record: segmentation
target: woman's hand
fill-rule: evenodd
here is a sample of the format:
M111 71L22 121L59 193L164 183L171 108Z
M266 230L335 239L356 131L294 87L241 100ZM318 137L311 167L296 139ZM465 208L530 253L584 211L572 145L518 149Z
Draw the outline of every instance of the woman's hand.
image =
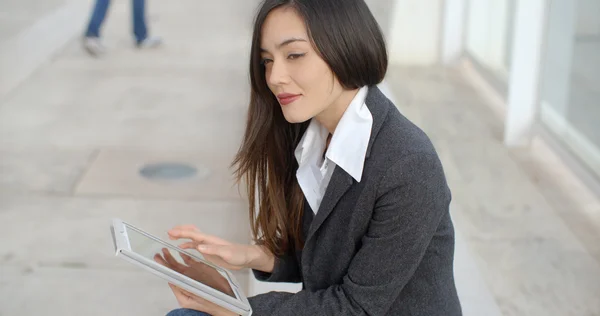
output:
M201 253L206 259L219 266L233 270L238 270L244 268L249 268L258 270L269 273L273 271L274 263L274 256L262 246L254 245L247 245L235 244L217 237L202 233L198 228L192 225L184 225L175 227L168 232L169 238L172 240L186 239L191 240L180 245L181 249L195 249Z
M153 259L158 263L210 286L211 287L233 296L235 296L228 283L217 271L203 263L196 261L188 256L181 254L184 263L180 263L173 257L167 248L162 250L162 254L156 254ZM174 285L169 283L170 288L173 292L180 307L183 308L195 310L209 314L213 316L231 316L237 314L211 302L186 291Z
M240 316L235 313L213 303L188 292L182 289L171 284L168 284L173 292L180 307L188 309L195 310L206 313L213 316Z

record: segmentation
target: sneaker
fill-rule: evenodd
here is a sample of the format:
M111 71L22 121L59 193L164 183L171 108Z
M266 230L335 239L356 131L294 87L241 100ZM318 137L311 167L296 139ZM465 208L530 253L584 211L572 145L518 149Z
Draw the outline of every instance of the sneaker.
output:
M86 51L91 55L95 57L97 57L105 53L106 49L99 38L97 37L84 37L83 42L83 46Z
M154 36L150 36L152 37L148 37L141 41L136 44L137 47L143 49L155 48L161 46L163 42L162 43L162 38Z

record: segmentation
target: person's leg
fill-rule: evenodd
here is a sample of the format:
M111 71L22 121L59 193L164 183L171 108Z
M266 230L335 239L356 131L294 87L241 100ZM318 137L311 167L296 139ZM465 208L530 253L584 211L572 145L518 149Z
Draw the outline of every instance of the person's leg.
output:
M105 48L100 39L100 29L105 19L110 4L110 0L96 0L96 1L83 41L83 46L87 52L93 56L98 56L104 53L106 49Z
M132 0L133 12L133 29L136 40L138 44L147 38L148 34L147 33L147 28L145 14L145 0Z
M96 0L96 1L86 32L85 37L100 37L100 29L104 21L110 4L110 0Z
M160 37L152 36L148 36L148 32L146 20L146 0L132 0L133 14L133 29L136 41L137 48L151 48L160 46L162 44L162 40Z
M206 313L188 309L177 309L168 313L166 316L212 316Z

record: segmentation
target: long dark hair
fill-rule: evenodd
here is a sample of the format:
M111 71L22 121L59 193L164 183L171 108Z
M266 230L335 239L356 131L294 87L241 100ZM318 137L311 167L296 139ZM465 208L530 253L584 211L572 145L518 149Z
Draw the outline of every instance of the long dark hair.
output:
M237 180L245 182L249 198L249 213L253 236L256 242L263 245L275 255L281 255L293 247L300 249L304 242L301 237L302 217L304 209L304 197L296 179L297 162L294 156L294 151L309 123L291 124L286 121L276 98L267 86L264 67L261 63L261 35L264 22L270 12L279 7L292 7L305 22L309 37L315 50L327 64L345 89L355 89L365 86L379 84L383 79L387 69L388 58L384 39L379 26L364 0L263 0L255 20L250 61L251 96L244 139L233 163Z

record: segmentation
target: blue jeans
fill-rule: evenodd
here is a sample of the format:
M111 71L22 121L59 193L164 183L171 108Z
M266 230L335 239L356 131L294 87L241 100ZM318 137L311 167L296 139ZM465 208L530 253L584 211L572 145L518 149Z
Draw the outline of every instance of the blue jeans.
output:
M211 316L211 315L201 312L195 310L185 309L177 309L168 313L166 316Z
M110 0L96 0L96 3L90 19L86 33L86 37L100 37L100 29L105 19L110 4ZM133 14L133 32L138 43L147 38L147 28L145 18L145 0L132 0Z

